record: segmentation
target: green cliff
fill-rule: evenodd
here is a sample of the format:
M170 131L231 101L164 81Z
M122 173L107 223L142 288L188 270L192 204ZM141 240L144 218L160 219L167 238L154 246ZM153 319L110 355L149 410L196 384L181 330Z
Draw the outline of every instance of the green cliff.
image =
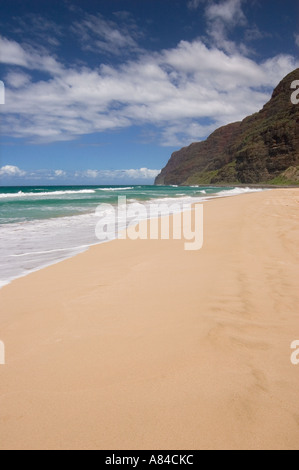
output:
M193 144L174 153L167 165L156 179L155 184L166 185L176 184L180 185L241 184L299 185L299 105L292 104L291 99L292 92L291 87L292 82L299 79L299 68L284 78L274 91L271 99L260 112L246 118L241 122L233 123L218 129L205 141Z

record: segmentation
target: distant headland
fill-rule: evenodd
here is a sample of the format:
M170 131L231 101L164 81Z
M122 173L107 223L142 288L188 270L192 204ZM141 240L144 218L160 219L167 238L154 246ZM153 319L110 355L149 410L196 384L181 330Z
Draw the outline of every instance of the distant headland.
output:
M296 69L285 77L274 90L271 100L265 105L261 111L246 118L241 122L233 123L218 129L205 141L192 144L172 154L171 158L166 166L157 177L155 183L157 185L227 185L244 184L253 185L277 185L282 186L299 185L299 98L299 69Z

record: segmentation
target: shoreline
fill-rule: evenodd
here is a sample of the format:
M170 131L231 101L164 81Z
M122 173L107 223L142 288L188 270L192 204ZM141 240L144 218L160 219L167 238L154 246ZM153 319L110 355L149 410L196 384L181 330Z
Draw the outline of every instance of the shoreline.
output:
M299 189L299 182L298 185L281 185L261 184L235 184L231 183L226 185L224 185L228 187L241 188L246 188L246 187L254 189L274 189L272 190L279 189ZM196 187L207 187L214 188L223 187L223 184L219 184L215 183L215 184L206 185L200 184L202 185L196 185ZM190 186L181 185L176 186L179 187L188 187ZM154 185L157 187L163 187L163 185Z
M5 343L7 364L0 367L0 449L101 449L106 450L177 449L299 449L298 367L292 365L290 344L299 337L298 307L299 241L298 213L299 189L280 189L241 195L245 197L221 197L204 202L205 236L203 250L187 253L183 248L184 240L116 240L94 246L83 253L17 280L0 290L0 339Z
M17 280L28 276L34 273L55 265L77 256L80 254L84 253L90 249L103 243L107 243L118 239L119 233L115 237L108 240L103 241L99 241L88 245L84 245L76 247L53 250L53 252L57 251L57 252L74 250L75 251L64 258L57 259L46 263L27 272L12 278L8 280L4 280L0 282L0 290L9 285ZM196 197L194 197L195 201L191 204L193 206L199 203L203 203L208 202L214 199L220 199L228 197L234 197L246 194L246 193L235 194L225 195L221 196L221 193L213 195L206 194L206 198L204 195L196 201ZM68 219L73 217L77 217L89 215L94 215L94 210L85 214L79 214L72 216L60 216L53 219L49 219L47 220ZM180 203L180 198L173 198L173 203ZM156 201L152 199L144 202L147 204ZM32 222L40 222L40 219L35 221L29 221ZM269 190L269 188L264 188L264 191ZM117 203L111 205L114 205L117 207ZM149 216L147 220L152 219ZM163 215L160 215L159 218L163 217ZM258 190L263 188L255 188ZM245 189L249 186L244 186ZM232 190L238 189L237 187ZM26 221L21 223L27 223ZM247 194L251 194L250 192ZM143 201L139 201L142 203Z

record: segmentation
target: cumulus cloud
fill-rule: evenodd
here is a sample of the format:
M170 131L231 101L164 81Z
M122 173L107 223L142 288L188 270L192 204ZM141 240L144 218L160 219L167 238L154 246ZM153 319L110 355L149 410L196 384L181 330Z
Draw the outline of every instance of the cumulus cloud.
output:
M43 50L39 50L28 45L23 46L15 41L7 39L7 38L0 36L0 63L8 65L19 66L28 69L44 71L58 76L63 70L63 67L51 56Z
M138 180L145 179L152 179L156 177L161 171L162 170L143 168L139 169L137 169L121 170L121 174L123 178L130 178Z
M66 172L62 170L55 170L54 174L55 174L56 177L64 177L66 176Z
M26 172L20 169L16 166L7 165L0 168L0 176L3 177L21 177L26 175Z
M63 170L46 170L25 171L16 166L11 165L7 165L0 168L0 177L6 178L12 180L18 179L22 179L22 181L31 180L37 180L35 181L44 180L49 180L49 181L54 179L67 177L67 172Z
M206 13L207 18L211 21L217 20L221 20L224 24L231 25L242 24L246 23L246 19L241 6L243 0L225 0L219 3L212 3L207 6Z
M1 63L17 65L25 67L29 66L28 65L28 61L26 55L26 53L22 47L17 42L9 40L0 36L0 47L1 53L0 57Z
M161 169L153 169L145 168L135 169L105 170L89 169L82 171L67 171L59 169L57 170L46 170L48 169L29 171L25 171L15 166L7 165L0 168L0 177L10 181L20 181L23 183L30 182L34 182L37 184L40 182L47 182L52 183L57 180L66 181L75 181L93 184L108 183L118 182L120 184L130 181L131 183L139 181L144 181L148 182L153 181L156 176L160 173Z
M92 179L117 180L151 180L155 178L159 174L161 170L150 169L146 168L139 169L114 170L87 170L83 172L77 172L76 175L78 177L86 177Z
M214 44L219 48L231 53L238 51L238 50L244 53L248 53L247 47L242 43L238 45L228 39L228 35L231 30L237 26L245 26L247 22L245 15L242 9L243 0L224 0L219 3L211 2L206 8L205 13L208 24L207 31Z
M2 134L36 143L65 141L75 139L82 135L116 130L135 125L149 125L156 130L157 141L162 145L175 146L204 138L219 126L241 119L261 108L270 96L273 87L288 73L299 65L298 61L290 55L278 55L260 63L251 59L234 44L226 39L230 27L246 23L241 0L226 0L218 3L209 2L205 10L213 45L208 45L199 39L192 41L181 41L176 47L158 52L148 52L140 51L130 59L124 59L117 65L103 65L93 68L75 65L65 65L49 53L0 37L0 62L9 66L18 66L15 70L8 72L6 79L6 105L0 108ZM97 35L97 41L104 41L111 53L114 46L135 49L137 42L133 24L126 38L125 30L117 29L113 22L104 21L102 17L85 16L81 24L87 36ZM44 71L48 77L38 81L31 78L34 70ZM221 25L218 29L220 36L215 33L217 23Z
M97 170L87 170L81 175L88 177L86 178L90 178L94 179L98 177L99 175L99 171ZM77 175L80 175L80 173L77 173Z
M21 72L9 72L6 77L5 80L6 84L10 86L12 88L20 88L25 86L30 83L31 79L31 78L28 74Z

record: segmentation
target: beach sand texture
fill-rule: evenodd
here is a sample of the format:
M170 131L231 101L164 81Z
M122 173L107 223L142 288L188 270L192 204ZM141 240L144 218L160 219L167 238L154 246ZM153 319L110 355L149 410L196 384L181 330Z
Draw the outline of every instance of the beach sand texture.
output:
M299 338L299 218L299 189L284 189L204 202L204 248L197 252L184 252L184 241L115 241L94 247L85 253L16 281L0 291L0 338L6 346L6 366L0 366L0 449L155 449L299 449L299 367L291 364L291 342Z

